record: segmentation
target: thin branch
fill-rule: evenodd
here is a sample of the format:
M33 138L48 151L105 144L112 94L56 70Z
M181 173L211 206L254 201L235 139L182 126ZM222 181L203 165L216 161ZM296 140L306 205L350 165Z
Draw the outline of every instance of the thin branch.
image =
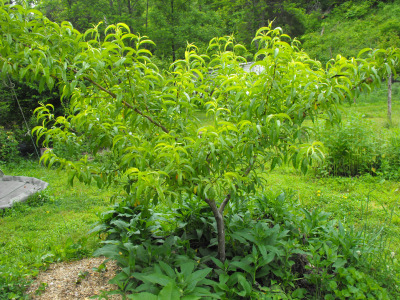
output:
M276 74L277 62L275 61L274 67L273 74L270 86L266 96L267 97L267 101L265 111L266 113L267 109L268 101L273 87L273 83L275 80Z
M231 194L228 194L221 204L219 210L218 210L220 214L222 214L224 210L226 205L229 201L231 197Z
M134 111L147 119L152 123L157 126L161 128L164 132L169 133L169 131L166 127L152 119L151 117L145 114L137 108L136 108L124 100L122 100L122 103L127 107L134 110ZM117 95L111 91L110 91L91 79L85 76L82 78L88 81L97 87L101 90L105 92L115 99L117 98ZM72 71L76 73L79 71L77 71L72 69ZM71 68L69 68L70 69L71 71Z
M99 88L101 90L107 93L112 97L116 99L117 97L118 96L114 93L105 88L96 82L89 78L85 76L82 78L88 81ZM73 72L77 73L76 69L75 71L74 69Z
M227 195L221 204L218 210L220 214L222 214L224 210L226 205L227 205L231 198L231 194L227 194ZM243 175L243 177L246 177L250 173L254 166L257 158L257 156L256 154L253 158L253 162L249 164L248 168L246 170ZM207 200L206 202L208 203ZM209 205L211 206L210 203Z
M150 122L157 126L161 128L164 132L169 133L169 130L161 124L153 120L151 117L144 114L137 108L133 108L130 104L124 101L123 100L124 105L132 109L137 113L148 119Z

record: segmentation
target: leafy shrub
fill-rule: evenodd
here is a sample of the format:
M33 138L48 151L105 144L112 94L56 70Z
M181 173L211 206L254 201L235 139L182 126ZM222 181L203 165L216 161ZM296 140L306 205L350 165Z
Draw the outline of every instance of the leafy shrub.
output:
M18 142L15 137L14 133L11 131L5 130L4 127L0 127L0 163L3 162L9 162L18 160L19 157Z
M385 178L398 180L400 177L400 129L393 129L391 133L388 137L383 150L384 151L381 155L381 162L382 160L381 167L379 173L385 177Z
M130 299L158 299L169 293L175 299L208 297L210 299L308 299L316 297L320 299L363 298L389 299L387 292L379 283L363 271L361 258L377 250L369 244L367 248L365 236L353 230L346 229L324 212L301 210L297 201L291 193L269 194L247 199L245 209L242 201L238 201L242 207L236 207L233 200L229 208L232 212L226 220L227 257L225 262L216 259L216 222L195 197L183 199L181 208L165 214L150 213L148 208L125 199L114 206L113 210L102 214L102 222L92 231L107 235L103 247L96 251L95 255L104 255L109 258L115 259L122 268L120 273L111 281L120 288L112 293L122 293Z
M387 179L392 179L396 180L400 178L400 130L395 128L383 135L372 131L367 121L359 116L350 116L350 118L339 127L334 127L326 125L323 130L318 129L317 138L323 142L327 153L327 157L325 163L319 166L318 170L322 175L345 176L355 176L367 174L374 175L380 175Z
M374 174L381 165L381 154L383 141L381 137L377 136L369 130L367 121L361 117L352 115L340 126L330 126L328 123L317 135L317 139L323 142L328 154L325 164L321 169L322 173L329 175L340 176L354 176L367 173Z

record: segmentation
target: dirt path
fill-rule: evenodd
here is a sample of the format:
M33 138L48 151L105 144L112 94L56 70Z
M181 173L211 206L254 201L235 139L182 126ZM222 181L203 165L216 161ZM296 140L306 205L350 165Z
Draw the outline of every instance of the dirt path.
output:
M103 256L96 258L90 258L72 262L64 262L51 265L48 270L39 274L35 281L26 292L31 295L32 299L49 300L67 300L88 299L92 296L101 294L101 291L109 291L117 288L107 282L114 277L118 268L115 262L109 261L106 265L106 270L99 272L93 270L101 265L105 259ZM122 299L121 295L113 295L108 299Z

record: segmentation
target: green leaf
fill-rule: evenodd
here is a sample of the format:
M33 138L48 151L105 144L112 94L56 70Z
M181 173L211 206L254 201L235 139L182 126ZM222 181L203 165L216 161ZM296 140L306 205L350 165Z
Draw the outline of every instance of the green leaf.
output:
M305 289L303 288L299 288L295 290L292 294L292 296L293 298L304 299L304 298L308 293L309 292Z
M159 263L160 266L164 271L167 275L169 277L172 279L176 277L176 273L175 272L170 266L165 263L161 261Z
M251 285L242 274L238 273L237 273L238 278L238 282L242 287L243 288L242 291L237 293L239 295L243 297L249 296L251 293L252 288Z
M158 299L161 300L176 300L181 298L181 295L179 291L179 288L177 287L175 282L171 281L161 290L158 296Z
M117 245L106 245L101 248L96 250L93 254L93 256L97 257L98 256L104 256L109 258L113 258L119 255L119 249Z
M162 286L166 286L170 284L171 282L174 283L173 279L172 279L167 276L160 273L145 274L135 273L131 275L132 276L144 282L149 282L154 284L158 284Z
M134 294L129 294L128 297L129 299L138 300L158 300L159 298L159 297L153 294L146 292L142 292L144 293Z
M361 57L362 55L363 54L367 52L369 52L373 50L370 48L365 48L360 51L359 52L357 56L357 58Z
M189 291L193 289L197 284L197 283L206 278L206 277L212 270L211 268L207 268L205 269L199 270L191 274L187 277L186 282L188 282L188 284L187 288Z
M191 261L187 262L186 262L181 265L181 273L185 276L183 277L188 278L193 271L195 266L195 263Z

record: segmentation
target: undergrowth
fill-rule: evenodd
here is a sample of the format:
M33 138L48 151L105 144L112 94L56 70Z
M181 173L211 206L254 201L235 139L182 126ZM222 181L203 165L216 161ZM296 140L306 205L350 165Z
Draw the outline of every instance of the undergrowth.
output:
M173 299L199 299L203 297L221 299L391 299L391 292L397 293L400 277L392 272L390 278L385 276L386 282L378 280L390 269L399 271L395 254L385 256L385 262L374 263L386 251L382 241L386 240L383 227L379 232L371 233L346 226L332 218L330 214L317 210L309 211L301 208L295 196L289 192L277 195L269 194L239 199L229 206L230 214L226 221L227 251L227 260L222 262L215 258L217 254L216 229L211 213L196 197L185 199L181 208L169 213L156 214L149 208L123 200L101 216L101 223L92 231L109 235L95 255L103 255L118 262L121 272L111 281L118 286L118 290L110 293L119 293L131 299L164 299L168 294Z

